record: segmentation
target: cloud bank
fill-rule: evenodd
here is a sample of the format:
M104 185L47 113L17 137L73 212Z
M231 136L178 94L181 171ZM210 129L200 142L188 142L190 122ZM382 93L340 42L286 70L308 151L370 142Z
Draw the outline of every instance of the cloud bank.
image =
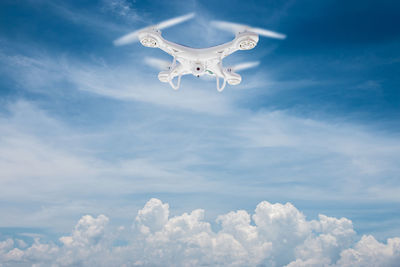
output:
M386 243L380 243L373 236L365 235L358 240L351 221L345 218L337 218L319 215L317 220L307 220L303 213L291 204L274 204L264 201L258 204L253 214L240 210L217 216L217 226L212 227L211 223L204 220L204 210L199 209L170 218L169 205L158 199L152 198L138 212L131 227L121 227L114 228L109 225L110 219L104 215L97 216L85 215L77 223L70 234L59 238L59 243L43 243L36 237L30 246L21 240L8 239L0 242L0 259L3 266L155 266L286 266L290 267L301 266L397 266L400 261L400 238L389 238Z

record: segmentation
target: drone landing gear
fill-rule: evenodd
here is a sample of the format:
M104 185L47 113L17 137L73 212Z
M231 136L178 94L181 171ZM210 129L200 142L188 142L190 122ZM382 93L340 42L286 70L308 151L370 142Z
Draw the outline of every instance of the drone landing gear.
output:
M176 86L173 82L173 79L176 77L174 77L170 80L169 81L170 86L175 90L178 90L180 86L181 78L182 75L180 74L178 77L177 83Z
M220 86L220 78L221 77L217 76L216 77L217 88L218 92L222 92L224 89L226 85L226 78L223 78L223 83L221 87Z

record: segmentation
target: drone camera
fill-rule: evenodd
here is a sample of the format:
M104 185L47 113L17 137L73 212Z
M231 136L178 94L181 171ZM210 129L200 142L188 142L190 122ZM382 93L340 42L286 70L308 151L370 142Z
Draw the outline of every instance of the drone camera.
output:
M203 65L200 63L195 63L192 68L193 75L198 76L204 73L205 69Z

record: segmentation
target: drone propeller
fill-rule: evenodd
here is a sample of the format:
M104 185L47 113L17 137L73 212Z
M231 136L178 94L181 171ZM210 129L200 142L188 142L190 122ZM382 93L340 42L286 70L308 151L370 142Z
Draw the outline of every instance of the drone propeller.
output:
M190 13L188 14L163 21L155 25L150 26L134 31L123 36L114 41L114 45L124 45L138 41L138 37L140 32L146 29L153 28L158 30L167 28L183 22L187 20L192 19L195 15L194 13Z
M223 30L230 31L236 34L236 33L244 31L249 31L253 32L262 36L279 39L285 39L286 35L268 30L260 28L254 28L246 25L229 22L221 21L213 21L212 20L211 25L219 29Z
M150 57L145 57L144 59L144 63L153 68L163 70L169 68L171 66L171 62L170 62L156 58Z
M246 62L238 64L232 67L229 67L231 70L236 72L241 71L247 69L253 68L258 66L261 63L258 61L254 61L252 62Z

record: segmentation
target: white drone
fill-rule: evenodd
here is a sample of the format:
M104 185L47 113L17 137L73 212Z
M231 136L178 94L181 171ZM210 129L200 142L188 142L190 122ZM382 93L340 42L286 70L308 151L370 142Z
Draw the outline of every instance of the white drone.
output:
M146 47L159 48L174 57L172 63L153 58L146 58L144 62L149 65L165 69L158 74L159 81L169 83L173 89L177 90L180 86L181 79L182 75L191 74L198 77L205 75L215 76L218 90L220 92L224 89L227 83L231 85L238 85L242 79L240 75L235 72L257 66L260 62L249 62L226 68L222 67L222 59L238 50L250 50L256 46L260 35L273 38L282 39L286 38L285 35L267 30L258 28L252 28L248 26L234 23L219 21L212 21L211 25L220 29L232 31L236 34L235 38L230 42L209 48L204 48L198 49L184 46L165 40L161 35L160 30L181 23L194 17L194 12L186 15L170 19L154 25L129 33L114 41L114 45L125 45L139 40L142 45ZM222 85L220 85L220 78L224 79ZM177 83L172 82L177 76Z

